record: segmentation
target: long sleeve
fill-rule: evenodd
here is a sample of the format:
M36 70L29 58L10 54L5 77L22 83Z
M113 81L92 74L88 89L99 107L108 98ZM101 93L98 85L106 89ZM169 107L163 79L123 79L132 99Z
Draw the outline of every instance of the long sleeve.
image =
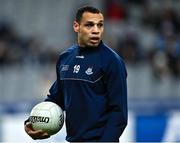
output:
M56 80L51 87L49 91L49 95L48 93L46 100L45 98L45 101L50 101L56 103L64 110L64 100L62 88L62 84L60 78L60 74L59 70L60 71L59 67L60 59L59 59L56 65L56 75L57 79Z
M111 61L112 62L108 64L106 73L105 74L105 80L107 85L108 97L108 108L109 116L107 124L102 137L100 141L112 141L116 142L119 141L119 137L120 137L124 130L127 125L127 84L126 80L127 74L124 62L123 61L123 60L118 57L116 57Z

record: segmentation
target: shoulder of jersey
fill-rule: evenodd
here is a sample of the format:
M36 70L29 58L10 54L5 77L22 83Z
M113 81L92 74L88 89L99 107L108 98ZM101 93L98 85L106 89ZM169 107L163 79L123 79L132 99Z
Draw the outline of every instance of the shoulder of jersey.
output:
M72 45L72 46L65 50L60 54L61 58L63 56L65 56L73 52L77 47L76 45Z
M123 58L119 55L111 48L105 44L103 44L102 47L103 50L102 51L103 54L101 55L105 58L103 59L111 62L114 61L119 61L124 62Z
M105 44L102 45L103 51L103 55L105 55L106 57L106 55L111 58L114 57L119 58L119 55L111 48Z

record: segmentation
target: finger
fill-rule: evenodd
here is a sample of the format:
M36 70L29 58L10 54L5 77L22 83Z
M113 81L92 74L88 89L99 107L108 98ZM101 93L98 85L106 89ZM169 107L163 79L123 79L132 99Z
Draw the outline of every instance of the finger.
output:
M37 131L33 131L30 133L33 139L42 139L49 138L50 137L47 132L45 132L41 130L35 130Z
M32 127L32 123L31 122L27 122L26 125L28 127Z
M50 134L49 136L47 132L46 132L42 134L41 139L45 139L50 137Z
M24 127L24 128L27 134L28 133L29 135L29 132L34 131L32 127L32 124L31 123L27 123Z
M33 132L33 134L42 135L47 132L43 131L44 130L35 130L31 132Z
M47 132L40 130L33 130L35 131L31 131L28 133L33 134L39 136L49 136Z
M29 122L25 125L25 127L33 130L32 124L33 123Z

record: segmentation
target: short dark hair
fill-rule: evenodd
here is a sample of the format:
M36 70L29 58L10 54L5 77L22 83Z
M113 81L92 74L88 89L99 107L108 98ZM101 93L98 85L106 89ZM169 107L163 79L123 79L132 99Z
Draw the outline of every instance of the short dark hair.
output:
M75 19L78 23L81 21L83 13L86 12L88 12L96 14L97 13L98 14L102 12L98 9L94 7L90 6L82 6L84 7L80 7L77 11Z

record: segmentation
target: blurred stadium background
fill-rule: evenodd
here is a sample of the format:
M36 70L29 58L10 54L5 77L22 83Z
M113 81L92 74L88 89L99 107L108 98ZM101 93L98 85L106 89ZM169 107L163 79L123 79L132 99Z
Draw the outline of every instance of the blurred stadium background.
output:
M126 61L128 73L128 87L129 123L121 139L122 142L163 142L167 141L172 142L180 141L180 50L180 0L85 0L87 1L74 0L0 0L0 142L24 142L29 141L34 142L25 134L23 123L25 119L29 116L30 111L35 104L44 100L50 86L55 79L55 65L58 55L65 49L75 42L76 38L72 28L72 24L76 9L80 6L89 4L97 7L101 9L105 15L105 30L104 41L114 48ZM53 142L60 141L64 142L65 132L65 127L58 134L47 140L40 142Z

